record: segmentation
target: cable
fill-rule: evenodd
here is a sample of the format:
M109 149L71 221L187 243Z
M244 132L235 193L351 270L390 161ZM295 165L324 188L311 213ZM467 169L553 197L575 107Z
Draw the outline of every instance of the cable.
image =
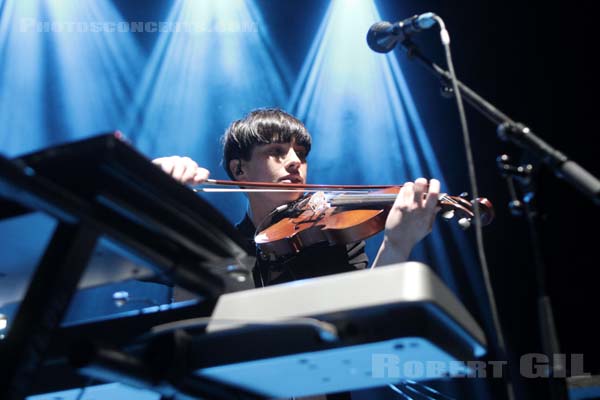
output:
M402 385L406 390L411 392L412 393L417 395L421 398L425 398L425 400L438 400L435 398L425 394L414 388L405 383L402 384Z
M444 394L424 384L414 381L410 380L406 380L404 384L416 386L417 387L436 396L442 400L455 400L455 399Z
M406 380L396 385L392 384L388 384L388 387L397 393L401 394L403 396L410 398L405 391L405 390L417 395L421 398L425 398L427 400L456 400L428 386L418 382L410 380ZM398 385L402 387L398 387Z
M75 400L80 400L82 399L85 392L87 388L87 386L83 386L85 387L80 388L80 390Z
M388 387L395 392L401 395L404 399L413 400L414 400L413 398L409 396L402 390L400 388L393 384L388 384Z
M488 296L489 306L495 331L497 336L497 344L499 352L498 356L506 358L506 352L505 343L495 301L495 297L493 291L490 278L488 265L485 253L479 207L475 200L479 197L474 164L469 132L460 90L458 86L451 55L449 34L442 19L436 15L435 18L440 27L440 37L444 49L449 72L454 93L456 99L465 148L470 184L473 197L473 207L475 223L476 246L483 276L484 283ZM514 396L512 385L507 379L506 383L508 398L512 400Z
M75 400L82 400L84 395L88 388L92 385L95 380L94 378L89 378L89 380L88 378L82 387L81 387L79 392L76 397Z

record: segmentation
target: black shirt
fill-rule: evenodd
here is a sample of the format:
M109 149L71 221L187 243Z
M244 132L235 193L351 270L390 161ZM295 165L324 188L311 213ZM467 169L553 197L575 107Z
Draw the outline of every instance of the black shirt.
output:
M275 261L264 260L256 249L254 240L255 228L247 213L244 219L236 227L246 239L249 253L257 252L257 261L253 271L253 275L256 287L272 285L301 279L310 278L363 269L368 266L368 258L365 252L365 241L344 245L329 245L325 243L300 250L298 254Z

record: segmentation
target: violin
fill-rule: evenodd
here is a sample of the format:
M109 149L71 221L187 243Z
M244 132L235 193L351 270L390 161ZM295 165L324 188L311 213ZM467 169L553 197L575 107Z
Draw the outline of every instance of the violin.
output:
M273 259L295 254L303 248L326 242L332 245L358 242L376 234L384 229L387 216L401 187L397 186L357 185L315 185L299 184L208 180L207 183L242 186L244 191L262 190L315 192L278 207L256 228L255 243L263 254ZM490 224L495 216L492 203L487 198L477 198L473 203L466 198L466 194L455 196L440 194L438 200L442 218L448 220L457 219L460 227L466 229L470 227L474 214L474 204L478 207L482 226ZM349 192L359 190L374 190L366 193ZM245 189L248 187L258 187L263 189ZM324 189L333 189L333 192L325 192ZM334 191L344 191L339 194Z

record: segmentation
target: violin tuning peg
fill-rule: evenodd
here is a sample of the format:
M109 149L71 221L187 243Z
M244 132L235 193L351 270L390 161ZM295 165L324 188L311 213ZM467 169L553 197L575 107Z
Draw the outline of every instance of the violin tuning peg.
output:
M442 213L441 216L444 219L449 220L453 218L455 214L455 211L453 210L449 210Z
M462 218L458 220L458 222L459 226L464 230L468 229L471 225L471 220L468 218Z
M442 83L442 85L440 88L440 93L443 98L452 98L454 95L454 91L452 87Z
M519 200L514 200L510 202L509 203L509 209L512 215L516 216L520 216L523 215L523 211L524 207L522 202Z
M496 160L499 165L502 164L510 162L510 158L509 155L505 154L502 154L496 158Z

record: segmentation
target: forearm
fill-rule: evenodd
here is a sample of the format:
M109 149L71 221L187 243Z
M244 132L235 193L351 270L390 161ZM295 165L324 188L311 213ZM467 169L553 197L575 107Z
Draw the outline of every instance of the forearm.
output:
M398 244L393 244L385 237L379 249L371 268L392 264L399 263L407 261L410 255L413 246Z

